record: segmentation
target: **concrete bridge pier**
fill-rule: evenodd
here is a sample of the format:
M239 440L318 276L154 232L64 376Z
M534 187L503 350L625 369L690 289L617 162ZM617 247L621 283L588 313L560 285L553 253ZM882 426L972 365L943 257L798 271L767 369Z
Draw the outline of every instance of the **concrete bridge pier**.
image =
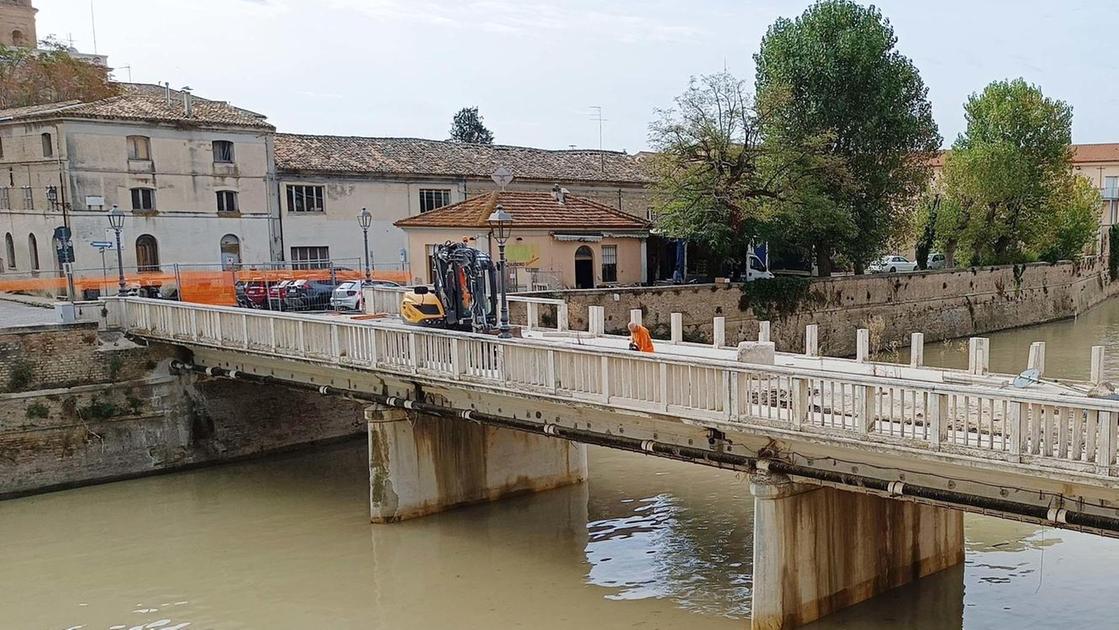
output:
M587 477L586 446L564 440L479 424L464 420L439 418L413 411L368 407L365 413L368 424L371 522L388 523L420 517L466 505L496 500L514 495L552 489L585 481Z
M794 483L783 475L759 473L751 477L751 491L755 498L754 531L754 572L752 602L752 630L773 630L795 628L923 577L961 564L964 559L963 512L831 488Z

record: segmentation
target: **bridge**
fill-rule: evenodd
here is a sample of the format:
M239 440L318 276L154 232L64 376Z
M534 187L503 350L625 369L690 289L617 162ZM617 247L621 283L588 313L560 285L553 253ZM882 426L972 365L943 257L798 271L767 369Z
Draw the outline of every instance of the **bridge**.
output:
M963 512L974 512L1119 538L1119 480L1116 461L1119 402L1102 396L1103 347L1092 349L1090 382L1031 381L989 372L986 339L971 339L967 371L924 367L921 335L914 335L910 363L903 365L872 361L869 332L860 329L855 360L819 357L815 327L808 327L804 354L776 353L764 324L759 340L727 348L721 320L716 317L714 345L683 343L679 316L673 316L672 338L651 354L628 351L625 338L605 335L602 309L591 307L589 332L569 332L562 307L548 330L540 327L540 309L560 306L529 299L519 336L512 339L407 326L393 319L283 313L134 298L107 299L107 322L135 337L184 348L176 368L203 378L227 378L318 389L321 394L366 401L369 426L371 520L390 523L476 502L579 482L587 477L584 443L746 472L755 498L753 628L791 628L963 561ZM1028 365L1044 373L1044 345L1029 349Z

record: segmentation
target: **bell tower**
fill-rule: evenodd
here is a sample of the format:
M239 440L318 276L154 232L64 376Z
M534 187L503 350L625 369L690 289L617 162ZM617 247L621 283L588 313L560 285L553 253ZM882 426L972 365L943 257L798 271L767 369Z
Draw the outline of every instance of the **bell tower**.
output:
M0 45L11 47L37 48L38 44L36 29L36 16L37 10L32 5L31 0L0 0Z

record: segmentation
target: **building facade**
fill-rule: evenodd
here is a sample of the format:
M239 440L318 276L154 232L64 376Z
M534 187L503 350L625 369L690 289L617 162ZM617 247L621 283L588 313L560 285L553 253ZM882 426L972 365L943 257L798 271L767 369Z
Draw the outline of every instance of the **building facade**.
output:
M36 24L36 16L37 10L32 5L31 0L0 0L0 45L11 47L35 48L38 42Z
M506 257L509 267L508 286L515 291L635 285L647 281L646 246L650 226L648 222L600 202L561 191L549 192L494 191L396 222L406 235L409 251L409 272L417 281L433 282L432 256L436 247L447 242L463 242L488 253L495 262L499 256L498 244L487 219L499 205L512 216L511 234L506 247Z
M649 201L646 186L649 181L637 159L624 153L586 150L551 150L495 145L480 145L408 138L373 138L276 134L276 155L284 255L292 261L325 256L346 265L357 263L363 255L363 240L356 218L364 207L371 213L370 246L376 269L405 270L414 268L416 252L396 222L497 190L491 176L500 165L509 168L515 178L506 187L507 191L549 193L557 183L577 197L596 201L639 218L648 217Z
M278 201L275 197L273 128L258 114L155 85L125 84L120 95L90 103L71 102L0 111L0 230L5 242L1 269L7 272L58 273L62 267L55 238L58 228L67 228L72 235L74 266L81 276L101 273L101 253L90 244L114 240L107 219L108 210L117 205L128 214L124 227L122 252L126 268L156 272L173 263L218 264L272 259L279 256Z

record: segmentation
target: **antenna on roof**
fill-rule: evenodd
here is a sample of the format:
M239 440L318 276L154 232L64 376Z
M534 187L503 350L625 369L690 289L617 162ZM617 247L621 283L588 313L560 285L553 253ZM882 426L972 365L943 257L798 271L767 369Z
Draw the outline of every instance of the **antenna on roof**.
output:
M600 170L605 173L605 168L603 148L603 123L607 121L603 116L603 107L598 105L589 107L593 110L592 119L598 121L599 143Z
M93 43L93 49L94 55L98 53L97 39L96 32L95 13L94 0L90 0L91 29L92 33Z
M501 191L504 192L506 187L514 178L512 170L506 166L498 166L491 176L492 180L499 186L501 187Z

